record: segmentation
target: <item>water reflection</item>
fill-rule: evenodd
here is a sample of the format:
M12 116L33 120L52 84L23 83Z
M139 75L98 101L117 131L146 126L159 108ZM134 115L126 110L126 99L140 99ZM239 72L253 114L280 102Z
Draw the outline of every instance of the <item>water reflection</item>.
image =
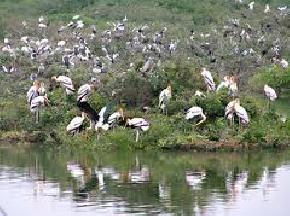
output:
M0 207L11 215L15 215L27 208L33 208L38 204L43 209L54 207L54 215L80 215L112 215L116 214L123 215L133 214L174 215L245 215L235 211L246 207L242 205L252 192L262 195L253 201L259 206L270 200L275 203L272 192L283 191L285 186L277 184L282 169L290 177L290 167L280 165L290 160L289 152L279 153L235 154L185 154L151 153L147 154L133 153L126 155L122 153L83 154L49 153L29 150L7 149L0 149ZM29 215L50 215L51 211L38 211L36 207ZM21 203L18 211L14 207L14 203ZM5 203L1 201L9 197ZM281 189L277 190L278 185Z

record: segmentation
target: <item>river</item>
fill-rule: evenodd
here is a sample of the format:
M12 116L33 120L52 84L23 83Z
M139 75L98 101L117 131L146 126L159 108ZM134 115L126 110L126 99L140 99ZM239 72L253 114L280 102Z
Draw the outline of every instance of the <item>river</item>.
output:
M36 216L41 216L109 215L220 215L243 216L247 215L280 216L288 215L287 210L288 199L290 192L290 151L278 152L222 153L194 153L128 152L84 152L54 151L50 149L26 149L14 147L1 147L0 152L0 216L19 216L23 215Z

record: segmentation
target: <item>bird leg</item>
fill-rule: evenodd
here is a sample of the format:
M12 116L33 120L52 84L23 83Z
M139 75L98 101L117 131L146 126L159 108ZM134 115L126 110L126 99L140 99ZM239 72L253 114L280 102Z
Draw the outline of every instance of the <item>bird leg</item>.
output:
M36 113L36 124L40 123L39 122L39 110L37 110Z
M137 144L139 137L139 129L135 129L135 133L136 137L135 136L135 141Z

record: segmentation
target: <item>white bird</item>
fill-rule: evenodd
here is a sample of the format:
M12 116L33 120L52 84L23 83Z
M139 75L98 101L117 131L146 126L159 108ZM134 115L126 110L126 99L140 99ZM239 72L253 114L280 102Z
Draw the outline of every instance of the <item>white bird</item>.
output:
M2 69L4 73L8 73L9 71L7 67L6 66L2 66Z
M84 26L84 24L82 20L78 20L77 23L77 28L83 28Z
M48 26L46 25L41 23L37 25L39 26L38 27L42 29L42 28L46 28Z
M136 136L135 141L138 142L139 134L141 132L145 132L149 130L149 125L148 121L144 120L146 119L140 118L134 118L132 119L127 119L126 124L126 126L130 126L131 128L135 130Z
M22 24L25 28L27 26L27 22L26 21L22 21L21 25Z
M277 97L275 90L268 85L266 83L264 86L264 93L267 98L271 101L275 101Z
M8 44L9 43L9 39L8 38L4 38L4 44Z
M270 12L270 8L268 3L267 5L266 3L264 11L265 14Z
M38 22L41 23L44 21L44 17L42 16L38 18Z
M126 18L126 14L123 20L123 22L124 22L128 21L127 16Z
M234 119L234 114L235 112L234 107L236 102L239 102L239 99L238 99L231 101L228 103L226 108L225 109L225 116L227 119L228 121L229 119L230 124L232 124Z
M80 132L81 127L83 124L84 118L82 117L76 117L72 119L70 123L71 124L68 124L66 128L67 132L71 133L72 134L77 133L75 132Z
M36 115L36 123L38 123L39 119L39 108L43 106L47 106L49 103L48 99L46 95L42 96L38 96L32 99L30 103L30 109L31 113L37 114Z
M72 95L75 91L71 78L70 78L66 76L61 76L57 77L52 77L51 80L55 80L55 82L60 84L66 91L67 96L68 95Z
M166 114L166 107L168 102L171 98L172 95L171 90L171 85L169 84L166 89L162 90L159 95L159 104L158 106L161 111Z
M248 6L250 10L253 10L253 7L255 2L253 1L249 3Z
M204 79L204 81L207 87L207 90L211 92L216 90L216 86L214 82L210 71L207 71L206 68L202 68L201 74Z
M287 9L287 6L282 6L284 7L278 7L277 9L281 11L283 11Z
M78 20L80 16L78 15L74 15L72 18L72 20Z
M59 41L58 44L58 46L63 47L65 46L66 42L67 41Z
M281 67L285 69L286 68L288 67L288 62L284 59L283 58L280 62Z
M202 124L206 119L206 117L204 113L202 108L200 107L194 106L196 107L192 107L188 109L183 110L187 113L186 114L185 119L187 120L191 120L195 118L200 118L199 124L198 122L196 125L196 126Z
M249 122L249 120L247 112L244 107L240 106L239 102L236 102L234 106L234 110L236 115L237 115L239 119L239 123L242 125L247 125Z

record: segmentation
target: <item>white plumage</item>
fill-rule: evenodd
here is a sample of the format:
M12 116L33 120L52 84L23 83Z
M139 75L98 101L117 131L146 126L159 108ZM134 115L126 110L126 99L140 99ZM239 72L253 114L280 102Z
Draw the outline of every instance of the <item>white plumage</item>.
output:
M270 11L270 9L269 4L266 4L265 6L264 13L269 13Z
M215 91L216 87L215 88L215 84L212 77L211 72L207 70L204 68L203 67L201 74L204 79L204 81L207 87L208 91Z
M65 46L66 42L67 41L59 41L58 44L58 46L63 47Z
M47 101L47 97L45 96L38 96L36 97L31 100L30 107L30 111L33 113L35 113L40 107L45 105L45 101Z
M283 58L280 62L281 67L285 69L286 68L288 67L288 62L284 59Z
M71 78L70 78L66 76L60 76L56 78L55 77L56 82L60 83L61 86L66 89L67 96L68 95L69 95L73 94L74 90L73 84Z
M169 85L168 87L160 92L159 97L159 107L160 109L164 109L166 107L166 103L170 100L172 95L171 94L171 88Z
M277 9L281 11L288 9L287 8L287 6L282 6L284 7L278 7Z
M38 27L42 29L42 28L46 28L48 26L46 25L41 23L37 25L39 26Z
M253 10L253 7L255 2L253 1L249 3L248 6L250 10Z
M264 85L264 93L266 97L269 97L267 98L271 101L275 101L277 97L275 90L268 86L269 85Z
M78 20L80 16L78 15L74 15L72 18L72 20Z
M67 125L66 130L69 132L76 132L83 124L84 118L82 117L76 117L72 119L69 125Z
M249 120L247 112L244 107L240 106L239 103L235 103L234 110L235 110L235 114L239 117L240 121L241 124L243 125L247 125L249 122Z
M140 128L142 132L143 130L144 132L149 130L149 124L145 119L141 118L134 118L132 119L128 119L128 125L130 126L134 126L136 128Z
M187 121L188 120L193 119L198 116L201 116L203 120L204 119L206 118L202 108L200 107L192 107L188 109L185 117Z

